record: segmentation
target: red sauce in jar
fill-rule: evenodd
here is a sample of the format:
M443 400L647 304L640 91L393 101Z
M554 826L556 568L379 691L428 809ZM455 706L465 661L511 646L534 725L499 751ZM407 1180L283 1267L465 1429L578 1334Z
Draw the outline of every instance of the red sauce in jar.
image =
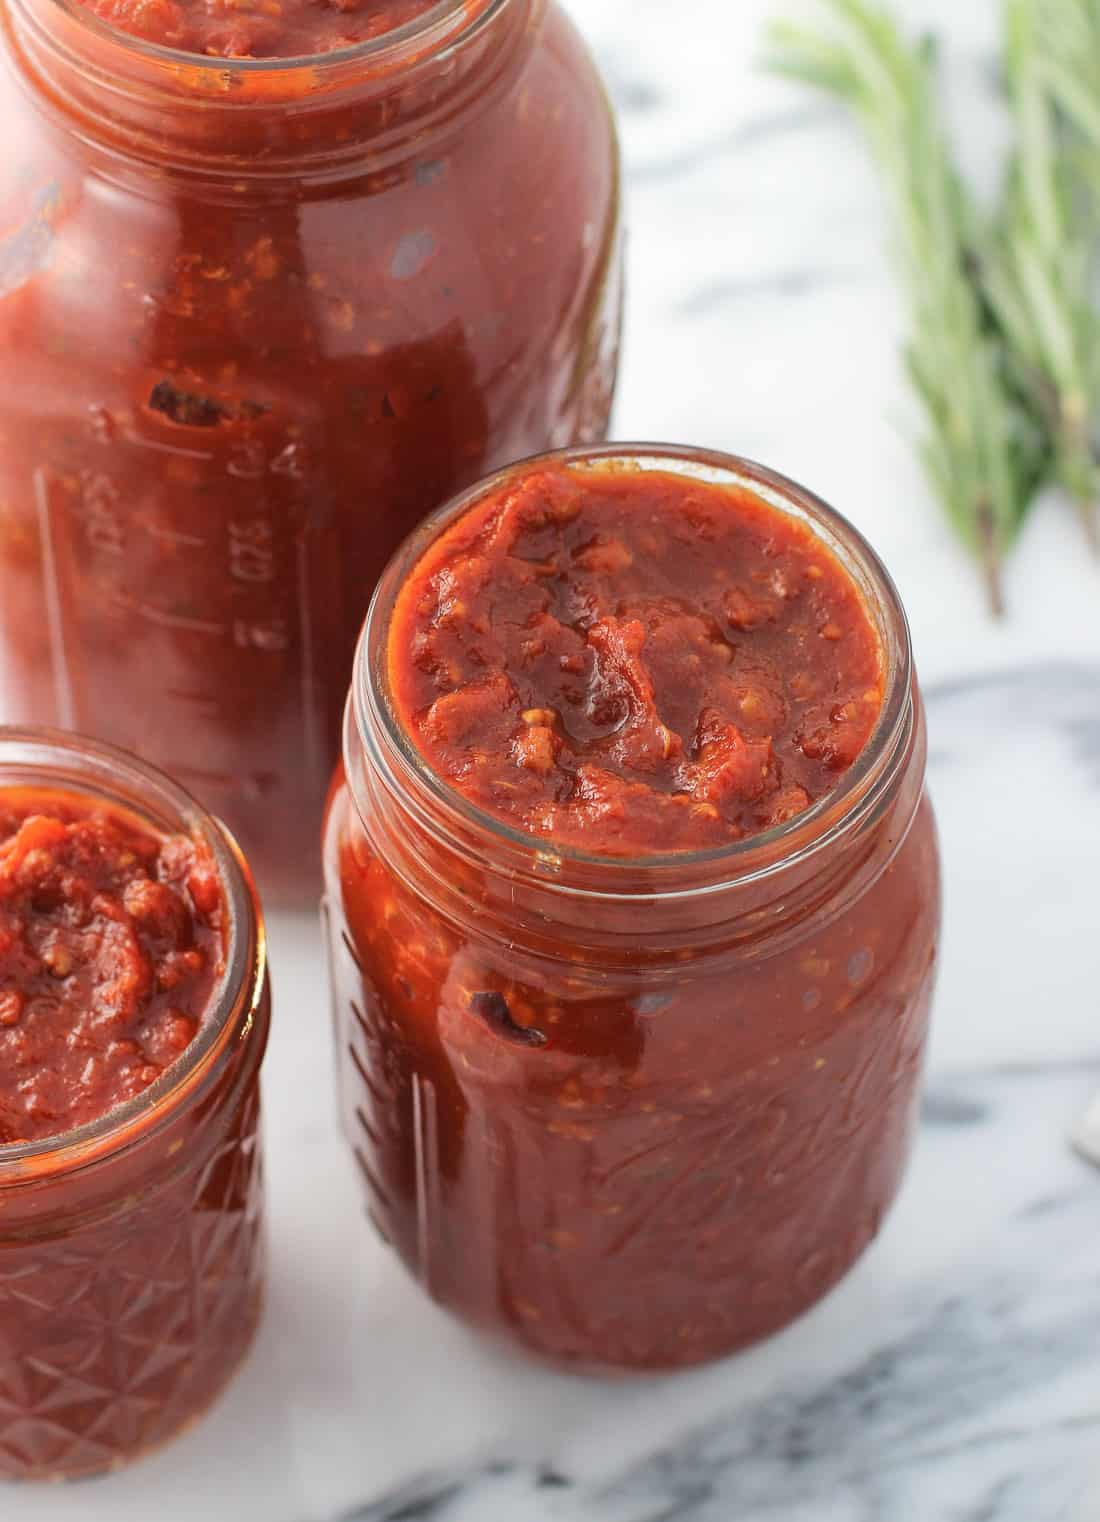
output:
M443 500L505 462L605 432L616 366L620 304L617 153L606 98L583 44L557 5L513 0L477 24L486 0L426 8L421 0L366 0L354 14L301 0L257 0L231 12L208 0L89 0L101 15L158 43L267 56L323 49L425 12L397 49L262 69L185 55L150 58L122 32L90 27L83 6L12 0L0 20L0 141L19 145L0 162L0 709L4 718L97 735L168 769L234 830L270 903L316 902L319 830L358 633L377 579L404 536ZM104 162L118 168L103 194Z
M587 452L516 466L440 514L386 571L366 627L326 834L326 881L342 1116L371 1219L428 1293L461 1317L557 1364L584 1369L669 1369L717 1357L782 1328L838 1283L876 1234L900 1183L913 1132L938 940L939 888L935 829L924 791L925 731L903 613L881 565L841 518L800 488L747 462L659 449Z
M437 4L437 0L319 0L247 0L242 5L233 0L80 0L94 15L126 32L150 42L181 51L230 58L287 58L323 54L371 41L420 18Z
M658 471L556 468L538 469L481 500L433 543L401 591L390 630L390 681L400 721L436 771L477 805L514 827L590 853L635 855L722 847L790 820L826 795L864 747L882 705L883 663L879 639L853 580L810 526L746 491Z
M216 822L171 782L122 754L77 736L3 729L0 733L0 1479L71 1479L115 1469L175 1436L210 1406L244 1358L259 1320L265 1259L259 1080L271 1009L262 933L252 887Z
M192 1041L210 1004L223 964L224 897L212 858L204 846L183 836L161 837L125 814L56 791L0 791L0 1144L42 1140L100 1118L156 1081Z

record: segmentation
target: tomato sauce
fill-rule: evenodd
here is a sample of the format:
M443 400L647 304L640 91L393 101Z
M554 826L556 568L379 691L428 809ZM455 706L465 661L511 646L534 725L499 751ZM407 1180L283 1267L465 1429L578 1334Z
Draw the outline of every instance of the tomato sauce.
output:
M207 1410L245 1357L259 1321L265 1260L259 1071L267 1039L270 998L258 904L238 857L219 826L168 778L84 737L0 728L0 1480L70 1479L116 1469L173 1437Z
M94 15L132 35L175 50L226 58L264 58L308 56L341 50L374 40L417 20L437 4L437 0L294 0L160 0L80 0Z
M184 837L159 838L118 812L107 812L60 793L0 792L0 1144L41 1140L95 1120L148 1087L181 1055L196 1034L222 967L223 896L212 861L203 847Z
M391 634L390 675L399 717L434 768L472 801L506 822L559 844L596 852L633 854L720 847L784 823L827 794L865 745L882 703L882 658L877 636L851 578L808 526L742 491L654 471L576 471L557 466L537 472L479 503L432 546L399 597Z
M924 792L925 730L903 611L875 555L838 515L796 485L748 463L678 450L605 450L513 467L452 504L410 541L384 577L364 634L326 834L325 866L342 1115L372 1221L431 1296L466 1320L556 1364L582 1369L669 1369L718 1357L785 1326L838 1282L875 1236L897 1191L911 1146L939 938L939 872L934 818Z

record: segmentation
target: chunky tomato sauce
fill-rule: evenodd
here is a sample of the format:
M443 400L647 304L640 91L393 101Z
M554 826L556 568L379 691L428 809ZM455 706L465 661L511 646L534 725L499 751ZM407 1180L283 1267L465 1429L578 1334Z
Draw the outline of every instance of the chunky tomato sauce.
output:
M117 1468L175 1435L210 1405L245 1356L259 1320L264 1262L259 1080L271 1006L256 905L219 839L217 826L123 756L88 750L81 738L0 736L0 1084L0 1479L70 1479Z
M508 823L568 846L617 855L719 847L788 821L827 794L865 745L883 700L879 640L851 578L808 526L751 494L662 472L557 468L541 470L481 501L432 545L401 594L391 631L390 672L399 717L434 768L474 802Z
M127 817L60 793L0 792L0 1144L41 1140L96 1119L147 1088L190 1044L207 1009L222 965L223 897L214 864L203 847L183 837L161 838Z
M835 1285L875 1235L898 1187L911 1142L936 956L940 889L933 817L924 795L925 734L902 614L872 556L848 540L867 601L817 531L737 486L613 469L583 454L571 469L522 466L387 573L366 630L345 763L330 804L325 860L343 1118L371 1218L428 1292L460 1316L556 1363L583 1368L672 1368L716 1357L781 1328ZM828 519L828 538L845 542L845 526Z
M96 16L143 40L182 51L228 58L258 58L295 57L327 53L377 39L421 17L435 6L438 0L242 0L97 0L80 0Z

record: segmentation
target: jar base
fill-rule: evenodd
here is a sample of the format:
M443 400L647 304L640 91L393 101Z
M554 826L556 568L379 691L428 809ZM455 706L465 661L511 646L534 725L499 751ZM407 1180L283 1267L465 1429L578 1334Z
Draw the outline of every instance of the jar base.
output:
M676 1375L731 1359L774 1338L795 1325L834 1293L856 1268L878 1236L882 1225L897 1196L897 1191L884 1207L874 1230L863 1235L852 1251L832 1263L826 1273L820 1273L804 1295L751 1320L742 1317L740 1326L721 1337L716 1329L713 1337L692 1339L679 1347L615 1357L590 1357L555 1350L519 1329L484 1318L473 1318L463 1309L437 1299L439 1305L498 1349L548 1370L592 1380L616 1382Z
M94 1466L74 1468L46 1466L13 1471L0 1464L0 1484L23 1484L38 1486L70 1484L76 1485L97 1480L130 1468L169 1446L206 1418L228 1388L238 1376L254 1350L257 1333L263 1316L264 1297L262 1290L257 1292L239 1352L204 1396L202 1402L170 1429L128 1452L120 1453L108 1463Z

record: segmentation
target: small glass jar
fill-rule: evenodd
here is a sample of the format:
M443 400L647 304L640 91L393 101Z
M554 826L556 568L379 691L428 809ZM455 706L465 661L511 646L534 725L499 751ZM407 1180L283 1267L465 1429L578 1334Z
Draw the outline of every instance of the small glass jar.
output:
M808 522L854 577L881 638L886 670L883 709L866 749L828 797L786 824L726 849L630 862L557 850L480 812L429 768L395 718L387 684L387 634L397 590L429 543L484 492L497 492L529 467L506 471L452 502L416 533L384 575L363 632L345 726L344 765L331 798L325 843L326 891L342 1117L376 1226L431 1295L460 1316L556 1363L587 1369L667 1369L720 1356L781 1328L841 1279L876 1234L899 1186L913 1135L940 923L938 844L925 788L925 727L904 614L887 573L860 534L810 492L753 463L721 455L648 445L567 452L563 461L614 461L737 486Z
M260 910L247 868L222 828L168 778L109 747L48 731L0 729L0 787L51 788L129 811L156 832L191 835L210 849L229 908L225 968L199 1032L180 1058L146 1091L91 1123L47 1140L0 1146L0 1479L72 1479L119 1467L170 1438L205 1411L237 1368L251 1344L260 1313L264 1257L259 1073L268 1033L270 999Z
M9 719L91 732L169 770L236 832L268 903L317 902L318 831L359 630L376 580L404 535L430 511L488 470L538 450L604 437L616 372L621 298L618 153L610 108L587 49L554 0L440 0L417 21L351 50L305 59L204 59L144 43L102 24L76 0L9 0L0 18L0 360L0 685Z

